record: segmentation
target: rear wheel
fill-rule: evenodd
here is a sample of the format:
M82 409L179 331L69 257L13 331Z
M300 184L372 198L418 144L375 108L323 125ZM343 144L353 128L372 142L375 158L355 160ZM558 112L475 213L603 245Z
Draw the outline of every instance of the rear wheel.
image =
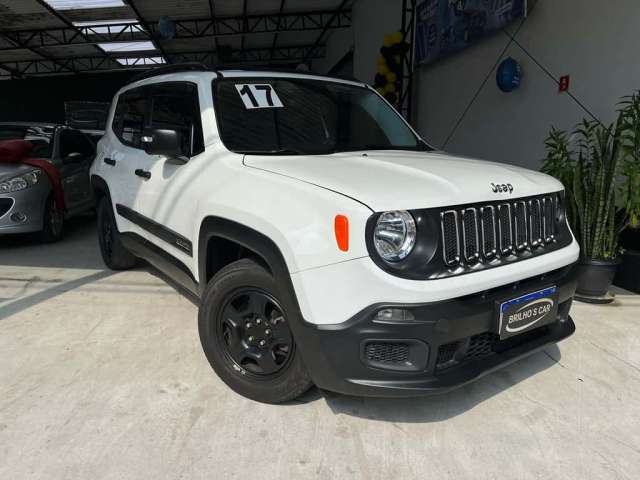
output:
M98 237L101 252L104 263L112 270L126 270L136 265L136 257L127 250L122 243L115 221L112 208L108 199L103 197L99 202L97 211Z
M43 216L43 228L40 233L40 237L43 242L51 243L60 240L63 234L64 222L64 213L55 200L53 196L50 196L47 200Z
M204 351L213 368L223 381L238 393L254 400L269 403L279 403L296 398L309 389L312 383L303 364L290 329L288 313L278 298L281 294L274 279L269 272L252 260L242 259L229 265L216 274L206 287L199 312L199 334Z

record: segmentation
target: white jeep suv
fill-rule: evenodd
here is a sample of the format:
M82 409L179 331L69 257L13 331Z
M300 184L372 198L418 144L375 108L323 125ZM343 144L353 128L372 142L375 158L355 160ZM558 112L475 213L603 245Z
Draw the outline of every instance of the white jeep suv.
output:
M453 156L430 148L383 98L364 83L304 74L248 70L209 70L197 65L165 66L144 74L116 94L92 170L92 183L98 203L98 237L104 261L111 269L126 269L142 257L200 298L199 329L203 349L214 370L234 390L255 400L275 403L295 398L312 386L353 395L404 396L443 391L464 384L575 332L569 312L576 284L573 267L580 251L565 219L562 184L549 176L517 167Z

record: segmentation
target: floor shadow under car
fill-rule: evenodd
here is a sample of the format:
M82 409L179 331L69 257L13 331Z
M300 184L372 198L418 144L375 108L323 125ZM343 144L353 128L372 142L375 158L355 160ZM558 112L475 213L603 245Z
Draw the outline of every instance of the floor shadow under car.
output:
M94 214L85 214L66 220L62 239L54 243L42 243L36 234L0 235L0 265L11 266L58 268L105 269L105 266L100 255L96 232L96 220Z
M436 422L460 415L525 380L559 363L561 356L558 346L553 345L538 353L449 393L424 397L393 399L346 396L313 388L297 399L284 405L292 405L324 401L334 413L384 421L411 423L425 423ZM59 294L71 288L76 288L91 282L103 279L115 273L107 270L101 258L96 232L95 215L82 215L66 222L64 236L58 243L46 244L39 242L35 235L0 236L0 266L84 269L97 270L90 275L80 278L4 305L0 309L0 320ZM145 262L141 262L136 269L146 270L151 275L164 281L178 293L197 306L199 299L164 274Z

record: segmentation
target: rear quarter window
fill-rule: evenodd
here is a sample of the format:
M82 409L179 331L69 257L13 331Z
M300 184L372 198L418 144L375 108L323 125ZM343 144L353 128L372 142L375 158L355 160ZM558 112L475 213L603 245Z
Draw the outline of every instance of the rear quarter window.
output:
M142 149L141 137L145 123L145 117L148 105L148 100L145 87L140 87L121 93L118 99L112 125L112 130L119 140L123 143L134 148Z

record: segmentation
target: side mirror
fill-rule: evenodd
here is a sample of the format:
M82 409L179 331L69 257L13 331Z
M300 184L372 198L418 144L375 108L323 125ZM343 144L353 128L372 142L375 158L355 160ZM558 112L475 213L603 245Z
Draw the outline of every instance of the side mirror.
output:
M86 156L79 152L71 152L63 158L63 163L68 164L77 163L83 160Z
M182 154L179 135L178 131L171 129L160 129L148 128L143 131L141 139L145 152L150 155L162 155L174 159L186 159Z

